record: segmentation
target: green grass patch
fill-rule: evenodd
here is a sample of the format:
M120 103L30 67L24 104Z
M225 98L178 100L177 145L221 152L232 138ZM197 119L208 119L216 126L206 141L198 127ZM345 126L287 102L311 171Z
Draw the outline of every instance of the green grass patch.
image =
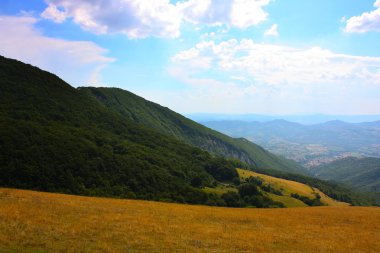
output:
M301 201L297 199L293 198L289 196L282 196L276 195L272 193L267 193L268 197L270 197L272 200L277 201L282 203L287 207L291 208L292 207L307 207L307 205Z
M220 184L214 188L209 187L205 187L203 190L204 192L209 193L213 193L219 195L221 195L228 192L238 192L238 190L233 186Z

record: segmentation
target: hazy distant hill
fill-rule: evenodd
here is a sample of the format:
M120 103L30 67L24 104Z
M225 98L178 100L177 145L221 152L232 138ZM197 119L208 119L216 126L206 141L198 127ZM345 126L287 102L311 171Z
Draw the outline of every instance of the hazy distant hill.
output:
M309 125L325 123L329 121L337 120L346 122L351 123L356 123L378 121L380 120L380 115L330 115L322 114L300 115L276 115L254 114L226 114L204 113L195 113L184 115L189 118L198 122L219 121L243 121L250 122L254 121L259 122L266 122L280 119L297 123Z
M303 125L296 123L283 120L276 120L267 122L222 121L202 122L207 126L214 129L235 137L244 137L263 146L271 151L285 156L298 161L307 166L312 166L317 165L348 156L380 156L380 121L361 123L348 123L341 121L330 121L322 124L308 125Z
M154 129L163 134L172 136L179 140L208 151L225 157L236 158L262 169L271 169L292 172L304 173L306 171L301 166L294 162L277 156L265 150L259 146L242 138L235 139L210 129L187 118L169 109L152 102L146 100L130 92L115 88L80 88L81 92L91 95L108 108L125 116L129 119Z

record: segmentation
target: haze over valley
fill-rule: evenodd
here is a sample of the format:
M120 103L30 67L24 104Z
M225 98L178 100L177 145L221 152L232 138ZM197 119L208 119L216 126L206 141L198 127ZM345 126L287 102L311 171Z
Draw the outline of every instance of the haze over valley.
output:
M351 156L356 157L380 157L380 121L357 123L349 123L337 120L311 125L305 125L288 121L281 119L271 121L261 122L235 121L205 121L200 123L234 137L243 137L262 146L275 153L296 161L308 168L321 165L332 161ZM359 118L362 116L355 116Z

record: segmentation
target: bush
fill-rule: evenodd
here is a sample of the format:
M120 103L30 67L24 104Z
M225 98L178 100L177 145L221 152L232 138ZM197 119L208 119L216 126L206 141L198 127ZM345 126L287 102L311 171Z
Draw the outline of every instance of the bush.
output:
M224 200L224 201L228 207L243 207L247 205L244 202L236 192L230 192L232 191L225 193L220 197Z
M245 196L249 196L262 195L259 190L257 186L255 184L251 183L244 183L238 187L238 191L241 197L244 198Z

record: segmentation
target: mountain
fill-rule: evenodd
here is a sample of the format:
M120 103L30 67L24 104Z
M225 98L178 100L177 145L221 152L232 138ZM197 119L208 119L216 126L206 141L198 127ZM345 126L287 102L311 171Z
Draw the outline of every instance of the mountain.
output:
M98 100L100 104L105 106L111 110L124 116L131 120L144 125L166 135L171 136L179 140L215 154L230 158L235 158L259 168L264 168L296 173L305 173L305 169L296 163L273 154L267 151L261 147L243 138L237 138L235 139L208 128L189 119L169 109L144 99L136 95L124 90L115 88L87 88L81 87L80 91L93 97Z
M127 197L143 199L164 200L191 203L214 204L223 204L222 198L205 193L201 188L205 186L211 187L219 181L228 182L238 179L238 175L232 163L220 158L215 158L208 153L136 123L105 107L92 97L72 87L54 75L29 65L13 60L0 57L0 186L22 188L87 195Z
M308 125L304 125L283 120L275 120L267 122L222 121L202 122L205 125L216 130L235 137L243 137L249 140L257 143L270 151L284 156L297 161L307 167L311 167L349 156L376 156L380 157L380 121L359 123L349 123L337 120L327 122L322 124Z
M142 199L225 206L238 206L275 207L284 205L267 196L263 187L255 180L245 179L241 182L236 167L241 166L288 179L302 182L319 189L335 199L356 204L365 204L370 202L363 201L350 192L336 185L304 176L281 171L269 166L271 161L281 167L287 164L278 164L283 160L244 139L233 139L188 120L173 112L122 90L110 89L74 88L54 75L27 64L0 57L0 187L10 187L84 195ZM97 92L126 94L136 100L135 107L128 116L124 106L111 106L105 102L108 98L102 101L93 94ZM223 145L234 151L247 155L253 162L253 166L236 160L228 160L217 155ZM214 154L193 146L202 144L201 137L206 142L213 143L207 146ZM227 187L232 190L221 194L216 194L219 188ZM248 156L254 147L259 151L258 157ZM144 110L137 108L144 105L153 107ZM319 204L318 200L309 199L314 204ZM115 96L124 105L122 97ZM233 154L229 149L225 156ZM268 167L256 165L265 163ZM171 134L177 130L177 135ZM155 123L151 120L160 120Z
M319 178L326 180L330 180L344 183L352 186L362 191L371 192L380 192L380 158L373 158L369 157L363 158L347 157L349 158L340 159L324 165L312 168L311 170L313 174Z

